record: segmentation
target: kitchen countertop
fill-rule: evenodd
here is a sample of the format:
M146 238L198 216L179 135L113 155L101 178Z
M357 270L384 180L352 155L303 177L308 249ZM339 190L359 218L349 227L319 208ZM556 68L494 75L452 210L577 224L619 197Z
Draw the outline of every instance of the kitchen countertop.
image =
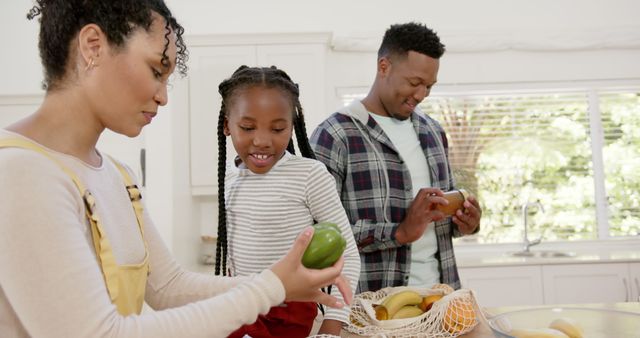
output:
M611 310L631 312L640 314L640 302L621 302L617 303L605 303L583 304L571 304L551 305L529 306L512 306L500 307L484 308L486 315L495 315L508 312L527 309L558 308L556 307L577 308L585 308L594 309Z
M585 308L594 309L613 310L631 312L640 314L640 303L636 302L630 302L628 303L611 303L589 304L570 304L556 305L534 306L516 306L506 307L484 308L485 314L489 316L497 315L502 313L520 310L530 309L551 308L563 307L564 308ZM484 318L480 317L478 325L469 333L459 336L461 338L495 338L496 336L490 328ZM351 338L358 338L362 336L354 335L343 331L342 337Z
M524 257L514 256L510 254L522 250L521 245L514 244L502 245L455 245L457 266L461 268L487 267L558 264L603 263L617 263L640 262L640 241L632 240L630 241L591 241L578 243L564 242L545 243L530 248L531 252L548 251L570 253L571 257Z
M490 318L496 315L517 311L528 310L532 310L526 312L530 319L526 320L535 323L538 319L547 317L551 314L557 314L557 316L563 316L558 313L573 314L571 318L577 322L581 322L585 330L585 337L615 337L613 336L622 338L619 331L616 335L611 330L625 330L624 338L632 338L627 334L634 332L632 336L636 338L640 337L640 331L637 331L638 325L638 320L632 320L633 316L623 315L623 313L632 313L636 315L635 317L640 318L640 302L616 303L580 304L545 305L539 306L516 306L489 308L484 309L485 314ZM523 324L524 315L516 313L510 318L519 318L518 323ZM469 337L496 337L492 332L485 335ZM590 334L587 334L588 329L584 326L591 324ZM615 325L611 320L615 318ZM586 310L597 310L595 311L584 311ZM624 321L620 318L626 318ZM539 315L543 317L535 317ZM551 318L559 318L554 316Z

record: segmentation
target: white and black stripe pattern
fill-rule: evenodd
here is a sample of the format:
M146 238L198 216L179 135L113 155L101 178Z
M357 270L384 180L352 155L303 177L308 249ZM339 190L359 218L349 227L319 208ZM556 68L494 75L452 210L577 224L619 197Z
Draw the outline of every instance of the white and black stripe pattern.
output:
M335 182L322 163L315 160L295 156L286 152L283 157L267 174L256 174L247 169L228 166L225 184L228 242L228 257L229 267L232 275L246 275L259 272L267 268L287 253L296 238L305 227L317 222L332 222L338 225L347 241L347 246L344 254L345 262L343 275L350 280L352 289L355 290L360 272L360 260L351 228L335 187ZM344 321L348 320L348 309L336 310L330 309L324 317ZM337 288L332 288L332 294L339 295Z

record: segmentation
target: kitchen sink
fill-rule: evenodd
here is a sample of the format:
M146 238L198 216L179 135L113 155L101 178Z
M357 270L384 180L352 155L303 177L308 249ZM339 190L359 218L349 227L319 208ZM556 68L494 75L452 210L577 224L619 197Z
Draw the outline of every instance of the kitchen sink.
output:
M535 251L523 251L513 252L509 253L510 256L521 257L544 258L553 258L574 257L576 253L570 252L559 251L547 250L537 250Z

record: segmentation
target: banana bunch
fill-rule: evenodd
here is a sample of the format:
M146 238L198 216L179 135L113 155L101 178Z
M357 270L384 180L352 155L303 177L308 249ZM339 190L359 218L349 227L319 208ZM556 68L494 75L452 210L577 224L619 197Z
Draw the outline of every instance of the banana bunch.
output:
M407 318L415 317L424 313L424 312L419 305L423 302L423 297L415 291L406 290L391 295L384 299L382 304L374 306L377 320L383 320Z

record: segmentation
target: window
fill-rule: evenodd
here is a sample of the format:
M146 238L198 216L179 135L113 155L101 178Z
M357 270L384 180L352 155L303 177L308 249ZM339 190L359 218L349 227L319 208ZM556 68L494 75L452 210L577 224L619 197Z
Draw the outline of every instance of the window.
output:
M640 231L640 91L605 92L598 95L604 137L602 147L607 201L608 228L610 236L638 235Z
M435 93L421 104L422 111L438 120L446 131L449 139L449 157L458 187L465 188L477 195L483 207L482 230L473 240L483 243L518 242L522 240L523 224L522 205L528 202L540 202L545 210L529 209L530 239L541 235L547 240L584 240L623 236L634 236L640 234L640 90L602 91L589 90L556 90L504 91L488 93L470 92ZM353 92L343 94L343 103L364 95Z

